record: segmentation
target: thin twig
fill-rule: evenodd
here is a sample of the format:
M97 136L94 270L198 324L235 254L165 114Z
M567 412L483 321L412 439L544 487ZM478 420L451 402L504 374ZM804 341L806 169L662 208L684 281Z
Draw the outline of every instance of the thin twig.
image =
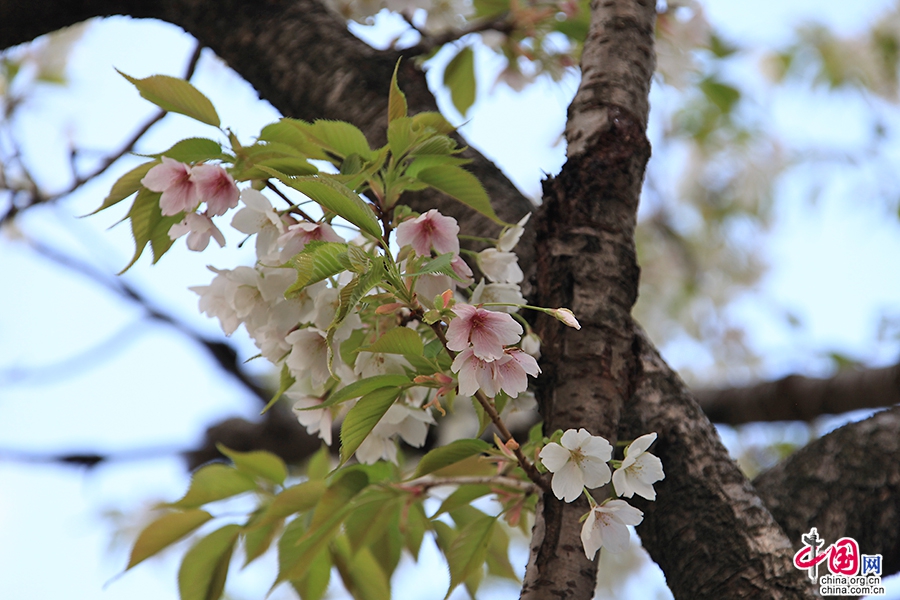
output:
M414 25L410 17L402 13L404 19L421 37L421 42L403 51L404 55L425 55L446 44L458 40L467 35L491 30L508 34L515 30L515 24L509 20L509 13L505 12L497 16L474 22L461 30L451 31L435 36L430 36Z
M402 484L403 487L415 486L424 490L440 486L457 485L486 485L518 489L530 494L534 494L538 492L539 487L533 483L509 477L497 476L464 476L460 477L453 477L435 478L427 477L413 480Z

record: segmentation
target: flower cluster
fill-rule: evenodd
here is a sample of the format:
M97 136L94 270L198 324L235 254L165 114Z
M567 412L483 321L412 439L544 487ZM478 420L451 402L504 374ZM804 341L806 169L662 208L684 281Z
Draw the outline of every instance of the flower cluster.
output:
M551 487L556 497L570 503L585 493L591 505L591 510L584 522L581 537L586 556L592 560L601 546L615 552L624 551L629 539L627 525L639 525L644 514L621 499L610 499L598 504L586 490L600 487L612 481L616 496L631 498L635 494L654 501L656 496L652 484L665 478L660 458L646 452L657 437L656 433L647 434L638 438L626 447L623 461L612 461L612 447L608 441L581 428L577 431L572 428L563 433L559 443L553 442L546 444L539 455L544 466L553 473ZM611 473L610 461L617 469Z

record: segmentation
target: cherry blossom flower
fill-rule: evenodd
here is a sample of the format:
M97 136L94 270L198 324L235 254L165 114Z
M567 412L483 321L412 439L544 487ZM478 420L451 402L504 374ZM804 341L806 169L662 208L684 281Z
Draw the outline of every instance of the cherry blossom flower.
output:
M643 517L643 513L623 500L609 500L603 505L593 507L583 525L581 537L586 556L589 560L593 560L598 550L603 547L613 552L621 552L627 548L630 535L627 526L641 524Z
M191 168L191 178L195 184L198 197L207 204L207 213L211 216L221 216L228 210L237 206L240 193L233 178L225 169L218 165L204 164L198 164Z
M240 195L240 200L246 205L234 215L231 225L237 230L249 235L257 234L256 246L257 256L261 261L277 250L277 238L286 231L284 223L267 198L260 192L251 188L245 188Z
M432 209L416 218L404 221L396 229L397 244L401 246L410 245L415 253L420 256L431 256L432 246L438 254L452 253L459 254L459 242L458 238L459 226L454 218L441 215L436 209Z
M620 466L613 474L612 479L617 495L629 498L636 494L648 500L655 500L656 494L652 484L665 478L661 460L646 451L657 438L657 433L650 433L636 439L624 451L625 457Z
M534 357L516 348L506 349L505 357L495 362L494 368L495 378L499 380L499 387L512 398L517 397L519 393L526 391L528 383L526 374L536 378L541 371Z
M214 238L221 248L225 246L225 239L223 234L213 222L207 214L200 214L189 212L184 217L182 221L171 226L168 233L170 239L174 240L188 233L187 242L188 248L193 251L202 251L206 249L210 241L210 237Z
M222 329L225 334L230 336L241 323L234 306L234 296L240 284L230 278L231 270L220 270L210 267L217 274L208 286L195 286L188 288L199 295L199 311L211 317L218 318Z
M546 445L539 454L541 461L546 468L554 474L551 483L552 490L557 498L570 502L578 498L585 487L592 489L608 483L610 479L610 470L607 464L612 455L612 447L607 440L598 436L592 436L586 429L582 428L577 431L570 429L563 434L560 444L552 442Z
M568 326L578 330L582 329L581 328L580 324L575 317L572 311L566 308L558 308L550 310L550 314Z
M511 252L500 251L495 248L488 248L478 253L477 258L478 266L491 281L499 283L508 283L517 284L522 282L524 278L524 274L518 264L518 260L517 255Z
M446 335L449 349L460 352L466 350L471 343L475 357L489 361L504 357L503 346L517 344L524 329L510 315L460 303L451 310L458 316L449 323Z
M493 361L485 361L475 356L472 348L468 348L456 356L451 366L451 371L458 374L459 395L472 396L480 389L489 397L494 397L499 391L499 382L495 381L495 374L492 367Z
M483 278L473 291L469 300L471 304L475 305L483 303L501 303L525 305L526 301L518 284L508 283L493 283L485 284ZM513 313L518 311L520 307L514 306L493 306L484 308L491 310L500 312Z
M345 240L335 232L333 228L327 223L319 223L299 222L288 227L286 232L278 238L278 244L283 247L282 256L286 259L293 256L303 250L309 241L345 242Z
M167 157L163 156L160 164L152 167L142 179L141 184L146 188L155 192L161 192L160 205L162 215L167 216L177 215L181 212L192 212L196 209L200 202L196 183L192 176L191 168L185 164Z
M541 339L536 333L532 332L522 337L520 346L522 350L536 359L540 359L541 355Z
M292 408L298 420L307 430L309 434L317 434L329 447L332 442L332 431L333 417L330 409L321 409L305 410L322 404L322 399L306 395L301 392L288 390L284 395L295 401Z
M527 389L527 374L536 377L540 370L535 359L517 348L508 348L502 357L494 361L485 361L476 356L472 348L468 348L456 356L451 366L451 371L458 373L459 391L461 395L474 395L479 388L489 397L494 397L502 390L512 398L516 397Z
M500 251L509 252L517 245L524 232L524 227L530 218L532 213L528 213L515 225L503 231L497 242L497 247Z
M356 451L356 456L359 461L365 464L372 464L382 459L397 463L397 449L394 437L399 435L408 445L415 447L421 447L425 442L429 425L434 423L433 417L429 411L409 406L402 402L397 402L390 407Z
M473 275L474 275L472 270L468 264L458 253L452 260L450 266L458 277L463 280L463 284L467 286L474 282Z
M313 388L319 387L329 379L330 375L328 367L328 351L326 338L324 333L314 328L307 328L294 331L286 337L286 342L292 345L290 354L286 360L286 364L296 377L310 376L311 382Z

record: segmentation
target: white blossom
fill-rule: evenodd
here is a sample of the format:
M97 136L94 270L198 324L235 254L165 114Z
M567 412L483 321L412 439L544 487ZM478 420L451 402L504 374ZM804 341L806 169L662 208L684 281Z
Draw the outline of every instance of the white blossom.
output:
M241 191L240 199L246 207L240 209L234 216L232 220L232 227L248 235L257 234L256 247L258 259L264 260L277 251L277 241L280 235L284 233L285 226L281 218L275 210L269 200L260 192L251 188L247 188Z
M586 556L589 560L593 560L598 550L603 547L613 552L620 552L626 549L630 537L627 525L639 525L643 518L643 513L622 500L615 499L609 501L602 505L593 507L583 525L581 537Z
M524 232L524 227L530 218L532 213L528 213L515 225L503 231L503 232L498 239L497 246L498 249L505 252L510 252L518 243Z
M482 279L473 291L469 303L475 305L486 303L500 303L524 305L527 302L521 292L520 286L515 283L492 283L488 284ZM520 307L514 306L486 306L485 308L491 310L509 313L513 313L518 311Z
M656 432L640 436L625 449L625 457L620 467L613 474L612 479L617 495L629 498L636 494L648 500L655 500L656 494L652 484L665 478L661 460L646 451L657 438Z
M511 252L500 251L495 248L488 248L478 253L477 258L477 262L479 267L490 280L497 283L510 283L517 284L522 282L524 278L524 274L518 264L518 260L517 255Z
M308 433L317 434L329 447L332 442L332 426L333 420L331 410L327 408L323 409L310 409L323 403L320 398L310 396L298 391L287 390L285 396L295 401L292 408L299 422L306 427Z
M544 466L554 474L550 485L556 497L570 503L578 498L585 487L592 489L610 482L610 470L607 464L612 455L612 447L607 440L598 436L592 436L586 429L582 428L577 431L570 429L563 434L560 444L551 442L542 449L539 456Z

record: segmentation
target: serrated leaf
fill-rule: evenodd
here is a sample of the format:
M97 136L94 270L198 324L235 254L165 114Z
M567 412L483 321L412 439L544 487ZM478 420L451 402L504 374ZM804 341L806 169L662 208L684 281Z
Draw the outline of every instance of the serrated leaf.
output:
M230 449L219 443L215 446L223 454L232 460L237 470L245 473L253 477L258 477L279 485L283 484L287 476L287 469L283 460L276 455L266 451L259 450L247 452L241 452Z
M438 510L432 515L432 519L442 514L454 511L463 506L466 506L476 499L491 493L493 489L488 485L462 485L446 498L445 498Z
M362 230L378 238L382 236L381 228L372 210L355 192L333 177L319 176L291 177L274 169L266 167L259 167L264 171L275 177L287 185L299 191L329 210L342 217Z
M396 530L399 525L400 512L405 502L404 498L389 490L366 490L365 495L361 494L354 500L354 508L346 520L344 526L352 550L355 554L366 546L374 547L374 542L383 536L388 529Z
M343 158L355 153L370 161L374 155L362 131L353 125L343 121L319 120L308 126L307 133L324 148Z
M88 214L92 215L112 206L125 199L133 194L142 188L141 181L150 169L158 164L158 161L150 161L137 166L120 177L113 185L109 193L99 208Z
M223 593L230 561L241 527L232 523L217 530L197 542L186 554L179 570L178 579L180 600L218 600Z
M424 537L425 532L429 526L428 519L420 502L413 502L407 508L404 514L405 520L401 522L400 529L404 536L404 546L410 553L415 561L417 560Z
M474 52L470 46L464 46L446 66L443 77L443 83L450 90L452 103L463 117L474 103L476 96L476 81L474 67Z
M300 519L295 519L286 529L279 546L279 570L278 581L301 579L307 575L312 559L330 543L341 524L352 509L350 500L368 484L368 476L360 471L347 471L326 490L316 507L311 524L305 532L295 525Z
M410 383L411 381L407 376L396 374L387 374L385 375L378 375L360 380L352 383L330 395L328 399L321 404L303 410L308 410L312 409L319 410L355 398L365 395L375 390L388 387L393 388L397 388Z
M424 345L418 333L406 327L398 327L389 330L373 343L368 346L362 347L358 351L378 353L398 354L420 356L424 353Z
M355 600L385 600L391 597L389 576L383 570L369 549L365 548L353 554L345 537L340 537L335 540L333 555L335 564L345 586Z
M431 129L440 134L448 134L454 132L456 129L441 113L433 111L426 111L418 113L412 117L414 125L418 127Z
M400 159L410 148L417 140L417 137L413 130L412 120L407 117L402 117L394 120L389 124L387 132L388 143L392 154L396 159Z
M155 75L140 80L118 71L125 78L137 87L142 97L155 104L164 110L183 114L199 121L216 127L220 126L220 120L213 105L209 99L188 82L180 79L164 75Z
M404 276L409 277L413 277L428 274L437 273L449 276L450 277L462 281L452 268L451 263L456 254L452 253L446 253L430 260L419 268L415 273L405 273Z
M312 481L324 480L331 471L332 467L330 451L329 447L323 443L320 448L310 459L307 466L307 477Z
M329 585L332 567L331 554L327 549L322 549L310 562L310 566L305 576L301 579L292 581L291 584L303 600L320 600L324 597Z
M245 532L243 536L243 544L245 556L244 565L245 567L258 558L267 551L284 521L279 519L277 520L271 520L245 528Z
M401 390L397 388L380 388L369 393L362 397L354 407L350 410L345 418L341 428L341 464L345 463L354 453L394 402L400 395Z
M311 139L307 132L311 124L301 120L289 118L283 118L279 121L265 126L262 130L259 138L261 141L282 143L291 147L312 158L322 160L328 160L328 155L323 152L321 145Z
M296 513L306 512L313 509L321 499L328 487L322 478L317 480L310 480L288 488L276 495L266 511L266 518L280 519Z
M172 239L169 234L171 227L182 220L181 215L163 216L160 214L159 219L153 227L149 241L151 246L152 264L156 264L161 258L173 245L175 240Z
M141 187L126 217L130 222L135 245L135 253L129 263L119 274L124 273L139 259L147 245L154 236L154 232L157 225L162 219L161 210L159 206L160 193L151 191Z
M372 263L368 271L360 275L355 275L352 281L340 290L340 303L329 329L335 329L340 326L349 313L353 310L364 296L372 289L382 283L385 274L384 257L377 257Z
M485 515L471 522L461 529L450 546L446 554L451 577L450 586L445 599L449 597L453 590L459 585L465 582L478 570L483 567L496 521L495 517Z
M408 109L405 95L400 89L397 81L397 77L401 59L398 59L392 76L389 95L388 122L390 123L397 119L407 117L407 113Z
M510 539L509 535L503 526L498 524L493 530L487 554L485 559L488 569L488 574L518 582L519 578L509 560L509 547Z
M436 166L421 170L416 176L418 180L452 197L501 225L511 226L498 218L491 205L489 197L481 184L475 176L459 167L453 166Z
M298 293L307 286L333 276L349 268L349 260L347 254L347 243L325 242L316 240L308 243L301 252L294 256L288 263L297 270L297 279L285 292L285 297Z
M491 448L491 444L479 439L459 439L441 447L429 451L420 461L413 477L420 477L487 451Z
M256 489L257 485L251 477L231 467L221 464L211 464L200 468L193 474L190 486L184 497L170 506L182 508L195 508L207 503L227 498Z
M148 525L141 531L132 549L129 561L126 570L130 569L144 560L154 555L183 538L211 519L212 517L207 511L194 509L185 511L172 512L165 514Z
M221 146L218 142L205 138L187 138L176 143L166 151L151 155L155 158L160 158L164 156L183 163L193 163L216 159L221 159L223 154Z

